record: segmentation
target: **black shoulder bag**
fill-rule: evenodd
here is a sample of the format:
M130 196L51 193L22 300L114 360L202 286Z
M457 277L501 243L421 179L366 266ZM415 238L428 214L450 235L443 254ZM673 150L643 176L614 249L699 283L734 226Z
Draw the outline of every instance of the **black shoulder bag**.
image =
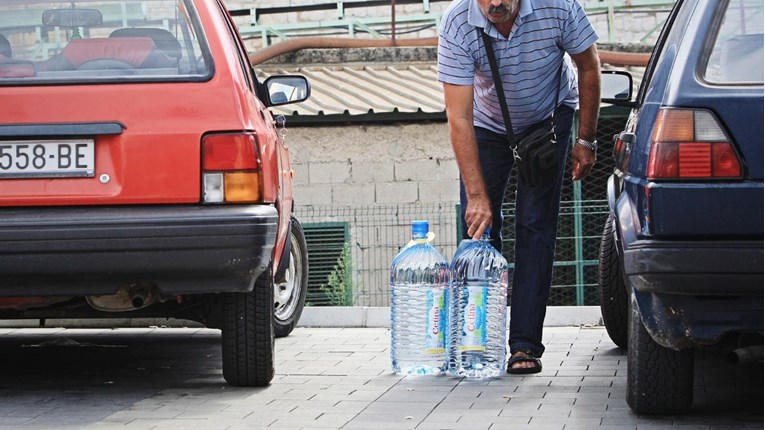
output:
M505 96L492 44L492 38L480 29L483 39L504 120L509 146L513 153L519 173L524 182L534 186L551 181L557 177L564 152L559 149L555 132L554 112L551 118L530 126L517 140L514 134ZM559 66L556 90L559 91L563 63ZM556 98L556 109L557 111L557 96Z

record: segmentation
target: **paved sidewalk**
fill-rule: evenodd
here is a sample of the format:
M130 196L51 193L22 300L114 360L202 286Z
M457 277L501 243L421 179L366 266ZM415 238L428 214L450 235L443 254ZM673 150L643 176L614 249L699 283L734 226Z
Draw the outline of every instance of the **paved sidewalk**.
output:
M401 377L390 373L388 328L299 328L289 337L277 340L277 376L270 387L259 389L226 386L220 373L220 332L212 329L154 328L142 329L0 329L0 429L50 429L73 428L108 429L416 429L624 429L763 429L763 366L745 368L726 365L714 351L704 353L697 362L696 402L690 414L680 417L641 417L633 414L624 401L626 365L624 352L614 347L602 327L545 327L546 350L543 373L532 376L508 376L478 383L449 377Z

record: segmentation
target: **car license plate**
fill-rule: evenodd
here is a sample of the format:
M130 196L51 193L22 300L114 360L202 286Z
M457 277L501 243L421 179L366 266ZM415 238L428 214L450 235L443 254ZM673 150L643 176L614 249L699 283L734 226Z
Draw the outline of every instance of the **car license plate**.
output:
M37 178L58 177L93 177L95 160L94 149L95 145L93 139L71 139L73 140L41 141L0 141L0 178L12 178L33 177Z

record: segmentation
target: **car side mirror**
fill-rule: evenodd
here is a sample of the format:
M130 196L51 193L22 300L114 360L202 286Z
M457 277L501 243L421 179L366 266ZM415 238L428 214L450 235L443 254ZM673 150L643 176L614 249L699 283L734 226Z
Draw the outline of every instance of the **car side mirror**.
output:
M279 76L272 76L266 79L264 83L266 89L267 97L266 104L269 106L278 106L293 103L301 102L307 99L310 95L310 86L307 79L303 76L291 75L281 75Z
M633 80L630 73L623 71L601 71L601 102L624 106L633 106L634 102L632 100Z

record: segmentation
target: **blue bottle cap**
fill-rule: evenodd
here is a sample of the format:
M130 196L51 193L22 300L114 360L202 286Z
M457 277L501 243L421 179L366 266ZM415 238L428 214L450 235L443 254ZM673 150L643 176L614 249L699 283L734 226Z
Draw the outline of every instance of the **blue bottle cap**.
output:
M412 223L412 237L423 238L427 237L429 230L429 222L425 220L413 220Z

